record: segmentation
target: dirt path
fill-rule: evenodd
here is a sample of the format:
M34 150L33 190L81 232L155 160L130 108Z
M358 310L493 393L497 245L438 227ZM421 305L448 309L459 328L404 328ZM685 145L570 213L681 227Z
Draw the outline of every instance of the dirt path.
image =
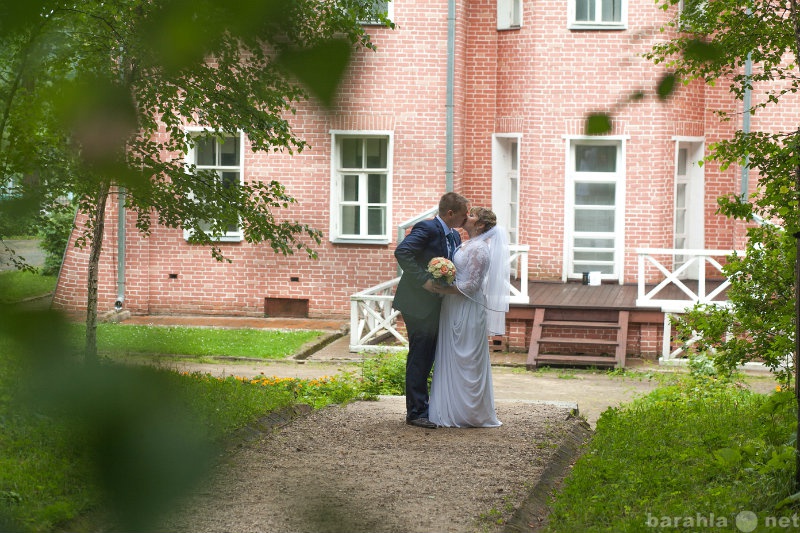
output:
M240 445L223 463L215 476L163 525L162 532L398 532L489 532L505 530L499 522L511 521L516 531L528 531L544 517L540 505L528 500L531 490L543 497L564 472L590 430L565 407L530 402L498 401L497 410L504 426L490 429L447 429L425 430L404 424L404 398L387 396L376 402L359 402L343 407L329 407L300 418L273 433L261 435Z

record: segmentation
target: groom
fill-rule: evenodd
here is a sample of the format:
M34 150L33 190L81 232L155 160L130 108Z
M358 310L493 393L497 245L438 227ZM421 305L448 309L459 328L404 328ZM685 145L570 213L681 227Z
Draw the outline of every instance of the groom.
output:
M440 198L437 217L416 223L411 231L397 247L394 254L403 272L396 290L393 307L401 312L407 330L409 345L406 367L406 424L432 429L437 426L428 420L428 379L434 360L438 332L441 297L433 292L433 276L426 271L429 260L435 257L446 257L452 260L453 253L461 241L459 233L453 229L461 227L467 217L468 201L463 196L449 191Z

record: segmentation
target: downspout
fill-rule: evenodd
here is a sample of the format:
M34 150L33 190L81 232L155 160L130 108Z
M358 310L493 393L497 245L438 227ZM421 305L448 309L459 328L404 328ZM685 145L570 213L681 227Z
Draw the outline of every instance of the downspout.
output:
M454 190L454 105L455 36L455 15L456 9L455 0L448 0L448 26L447 49L446 117L446 192L450 192Z
M751 53L748 53L745 64L745 89L743 97L743 123L742 127L745 138L750 134L751 122L751 90L750 86L752 73L752 64ZM744 203L748 201L749 175L749 153L746 153L742 167L741 180L741 194L740 201Z
M118 241L117 274L117 295L114 307L118 312L122 309L125 293L125 282L126 224L125 198L126 192L124 187L120 186L118 189L118 231L117 237Z
M743 99L743 117L742 130L746 140L749 135L751 126L751 88L750 88L752 73L752 53L748 52L745 63L745 83ZM741 191L740 202L744 203L748 201L749 177L749 153L746 153L742 167L741 180ZM746 8L746 15L749 17L753 14L749 5Z

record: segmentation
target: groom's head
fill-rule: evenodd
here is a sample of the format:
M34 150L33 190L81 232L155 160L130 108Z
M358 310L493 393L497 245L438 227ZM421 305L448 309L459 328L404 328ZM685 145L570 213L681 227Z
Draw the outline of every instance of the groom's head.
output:
M468 209L468 200L464 197L454 192L447 192L440 199L438 211L440 218L451 228L460 228L463 224L466 218Z

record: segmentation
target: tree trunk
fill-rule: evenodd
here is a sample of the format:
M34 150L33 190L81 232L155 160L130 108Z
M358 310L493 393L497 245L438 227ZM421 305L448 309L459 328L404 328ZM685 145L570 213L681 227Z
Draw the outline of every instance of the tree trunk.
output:
M98 360L96 335L97 329L97 312L99 265L104 232L105 210L110 187L108 183L104 181L99 186L95 211L88 269L87 292L86 337L85 350L85 363L90 364L97 364Z
M794 487L796 492L800 490L800 365L800 244L800 230L795 235L796 243L795 280L794 279L795 299L795 346L793 359L795 383L794 389L797 411L797 419L798 423L796 431L795 448L795 468ZM800 61L800 5L797 0L790 0L789 5L791 18L794 28L796 61ZM795 169L795 194L800 196L800 164ZM800 128L795 134L795 141L800 135Z
M796 254L794 278L795 302L795 315L794 319L795 325L794 331L795 339L795 343L793 361L794 368L793 368L795 380L794 389L796 404L797 422L795 445L795 473L794 482L795 492L800 491L800 370L800 263L800 235L795 232L796 246ZM795 168L795 183L797 194L800 194L800 166ZM796 135L800 135L799 129Z

